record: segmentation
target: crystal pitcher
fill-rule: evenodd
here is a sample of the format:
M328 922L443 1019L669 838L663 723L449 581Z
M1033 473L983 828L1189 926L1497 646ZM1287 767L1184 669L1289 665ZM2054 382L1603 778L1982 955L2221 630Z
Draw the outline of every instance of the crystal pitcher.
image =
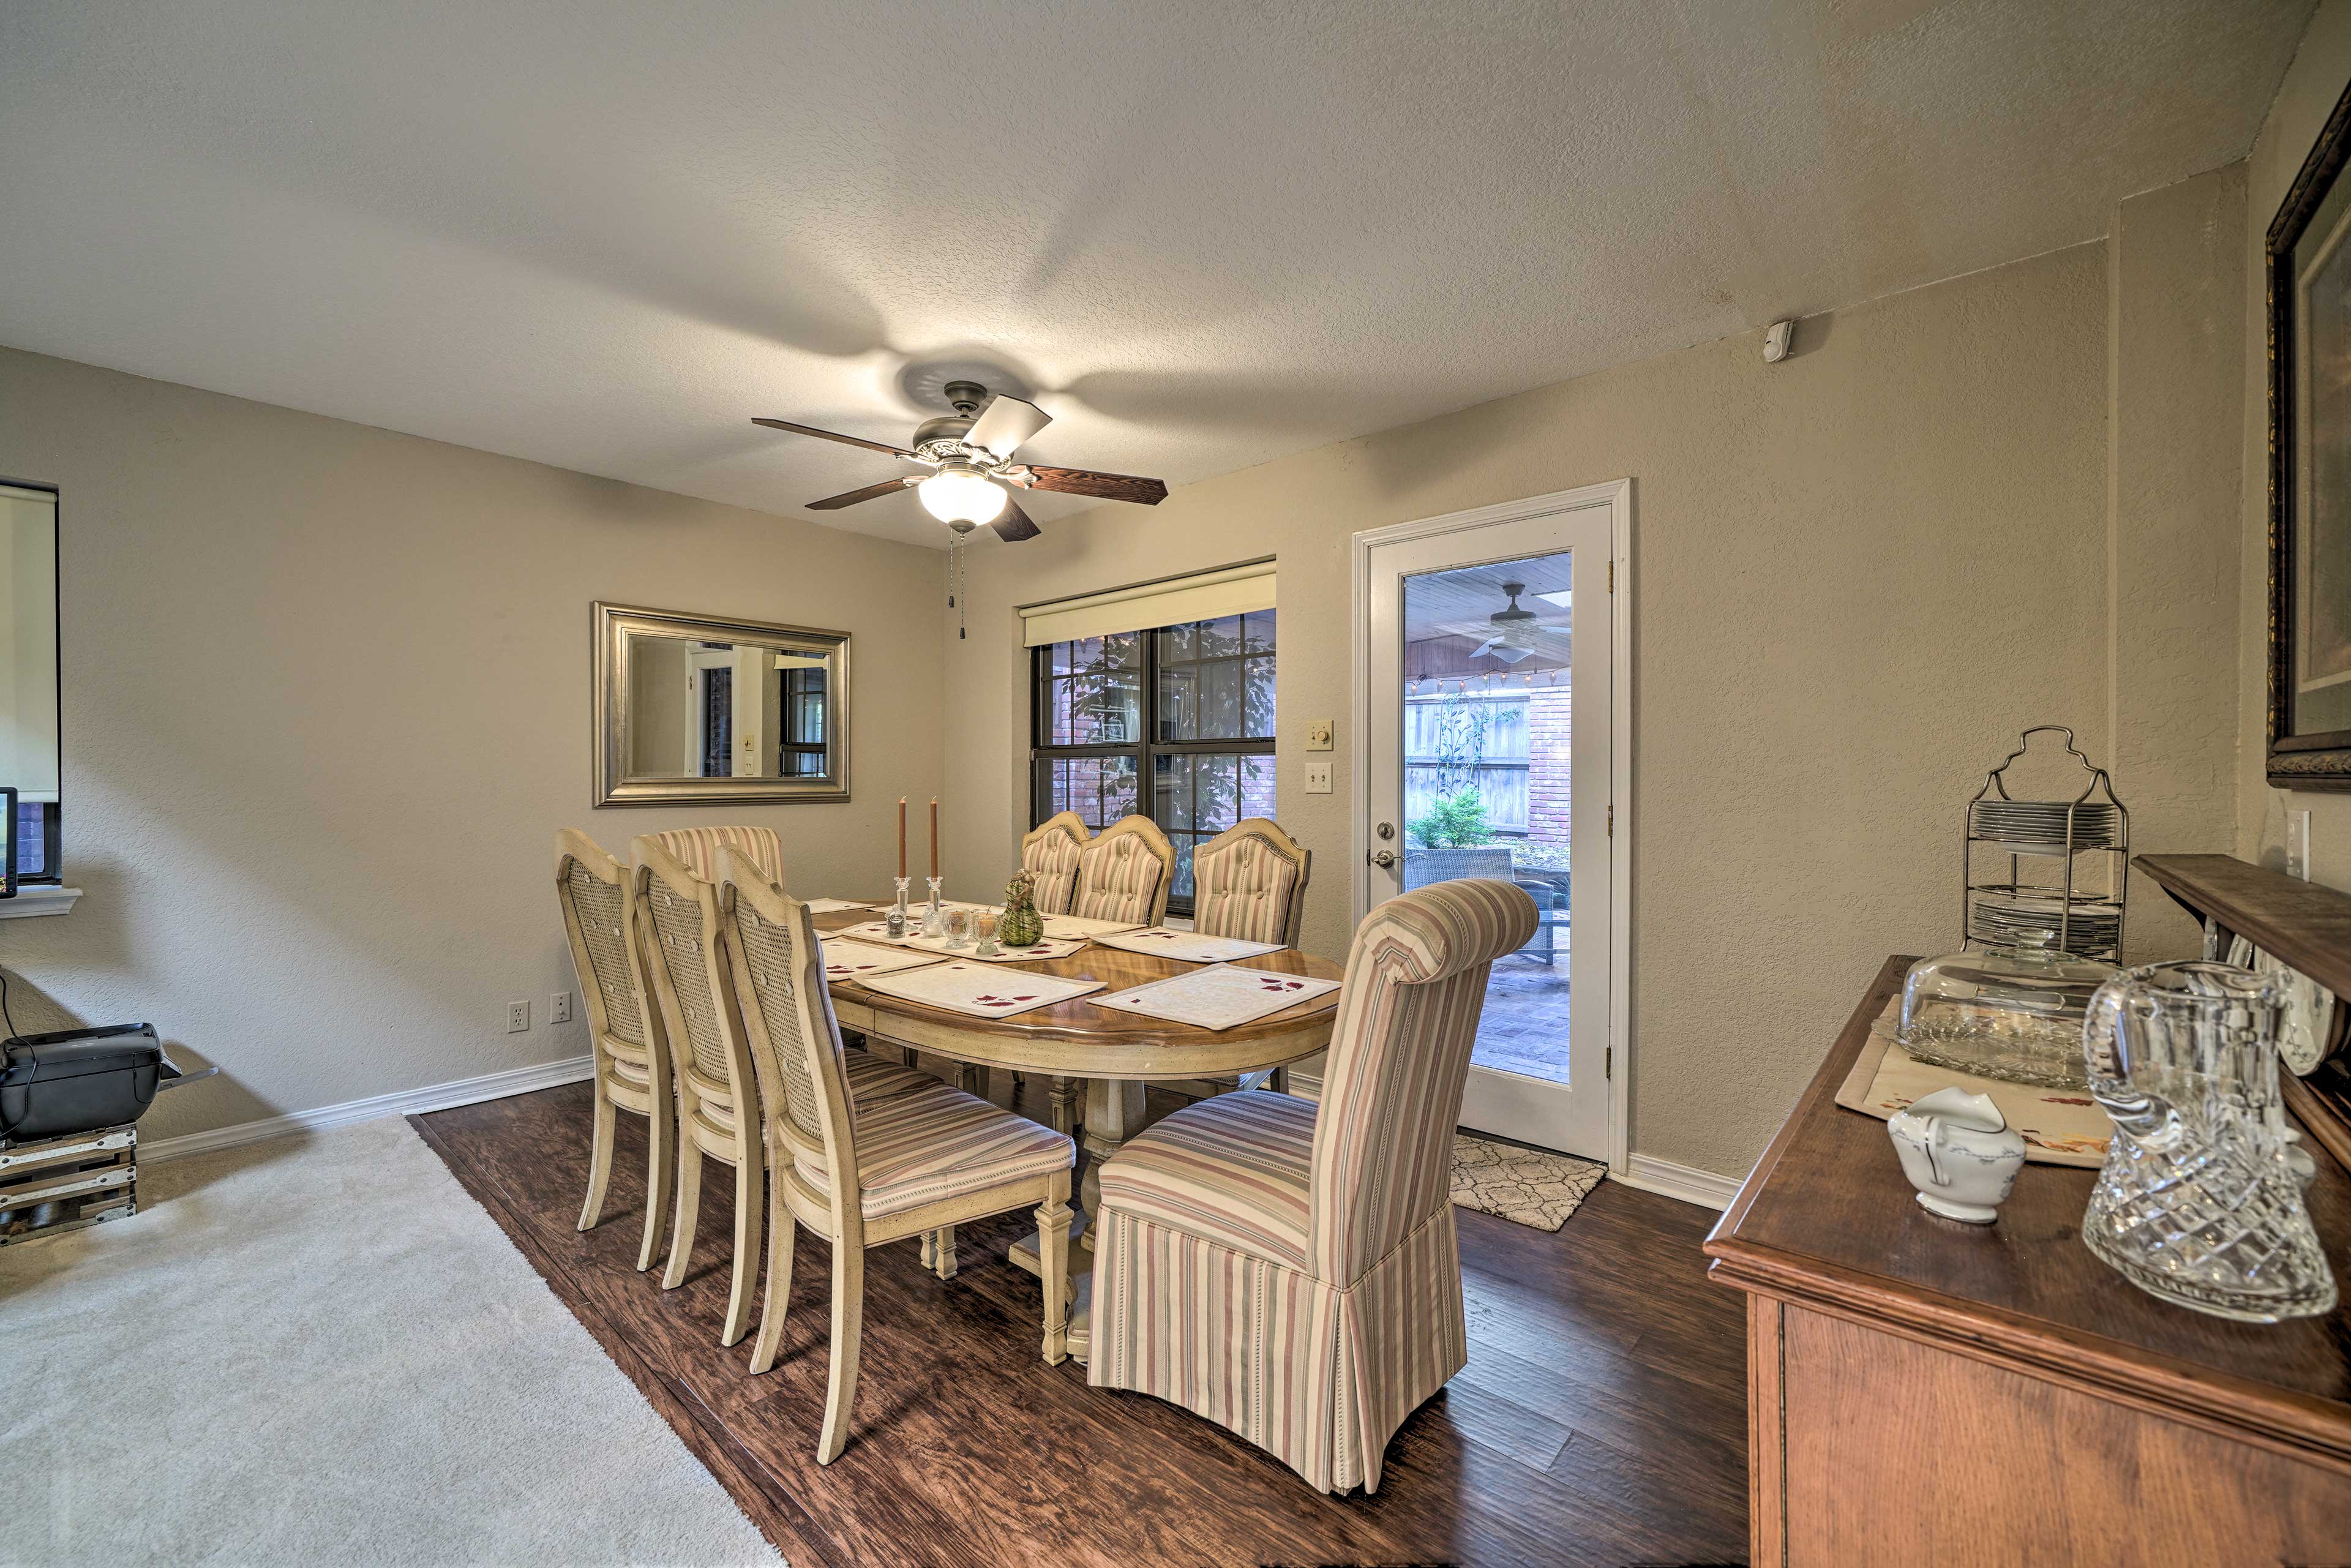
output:
M2267 1322L2325 1313L2338 1296L2288 1157L2275 1042L2285 992L2281 979L2221 964L2200 961L2158 964L2129 970L2105 983L2091 999L2083 1035L2090 1089L2115 1124L2115 1135L2084 1218L2084 1241L2095 1254L2139 1288L2174 1304L2234 1320Z

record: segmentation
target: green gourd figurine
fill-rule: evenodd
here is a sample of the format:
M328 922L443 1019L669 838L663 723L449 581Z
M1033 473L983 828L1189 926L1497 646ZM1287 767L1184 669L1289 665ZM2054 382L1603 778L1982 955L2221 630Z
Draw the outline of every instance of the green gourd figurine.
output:
M1024 870L1013 875L1007 886L1004 908L998 925L998 938L1007 948L1024 948L1036 945L1043 936L1042 918L1035 905L1031 879L1028 871Z

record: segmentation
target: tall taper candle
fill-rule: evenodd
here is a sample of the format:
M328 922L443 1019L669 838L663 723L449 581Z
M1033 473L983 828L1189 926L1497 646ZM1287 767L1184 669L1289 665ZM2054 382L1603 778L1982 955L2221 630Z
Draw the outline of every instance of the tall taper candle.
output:
M929 875L934 878L939 877L939 863L938 802L935 797L930 800L930 862Z
M906 818L907 798L902 797L898 804L898 875L902 880L907 876L906 831Z

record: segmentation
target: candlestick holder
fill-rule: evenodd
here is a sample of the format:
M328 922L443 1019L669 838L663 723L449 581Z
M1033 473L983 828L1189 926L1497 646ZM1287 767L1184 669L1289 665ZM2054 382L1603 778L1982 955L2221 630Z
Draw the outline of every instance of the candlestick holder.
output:
M946 920L941 899L942 877L931 876L926 879L929 899L922 927L923 936L932 937L944 936L946 933Z
M901 938L907 935L910 928L909 911L910 877L901 876L893 879L895 894L894 902L885 919L885 934L892 938Z
M997 938L997 917L991 911L982 911L976 915L974 921L975 956L992 957L1002 952Z

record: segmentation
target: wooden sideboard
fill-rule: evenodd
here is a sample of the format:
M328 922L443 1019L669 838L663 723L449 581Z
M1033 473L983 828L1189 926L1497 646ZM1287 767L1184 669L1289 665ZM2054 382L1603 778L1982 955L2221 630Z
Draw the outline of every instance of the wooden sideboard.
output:
M1705 1245L1715 1278L1748 1292L1752 1562L1817 1568L1938 1564L2351 1564L2351 1310L2276 1326L2233 1323L2166 1305L2134 1289L2083 1247L2078 1232L2095 1171L2027 1164L1997 1224L1983 1228L1939 1219L1917 1207L1880 1121L1834 1105L1834 1096L1912 959L1894 956L1876 976L1817 1074ZM2321 1146L2310 1206L2338 1277L2351 1294L2351 1176Z

